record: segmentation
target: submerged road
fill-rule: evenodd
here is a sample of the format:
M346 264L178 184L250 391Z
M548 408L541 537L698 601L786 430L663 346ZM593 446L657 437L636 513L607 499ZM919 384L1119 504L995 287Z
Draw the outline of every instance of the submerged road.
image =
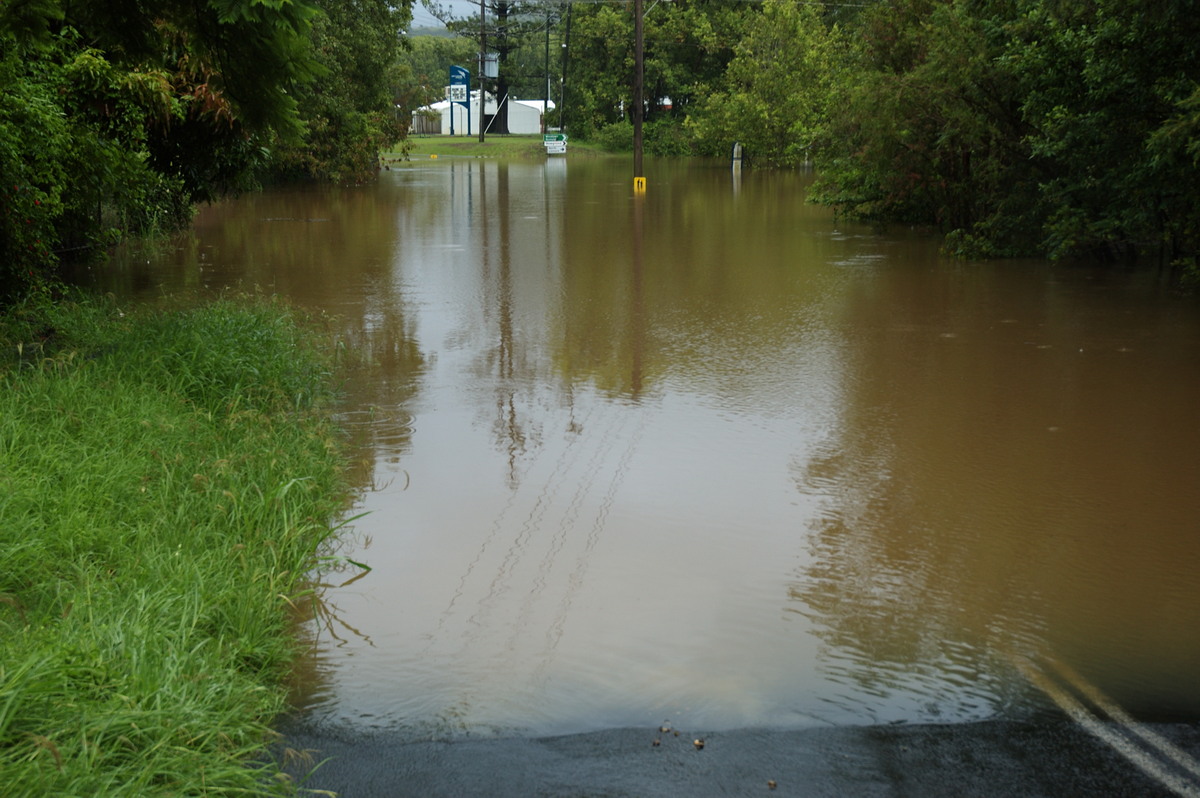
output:
M917 726L849 727L786 731L755 729L708 733L687 730L619 729L550 738L463 739L454 741L404 742L388 733L339 735L305 728L301 720L283 728L283 746L291 751L289 771L310 790L332 791L343 798L521 798L544 797L666 798L722 796L970 796L981 798L1092 796L1147 798L1200 795L1200 723L1143 725L1151 740L1127 733L1122 723L1105 723L1107 737L1125 739L1134 756L1068 719L1049 718L1039 723L999 722ZM323 761L306 779L305 772Z

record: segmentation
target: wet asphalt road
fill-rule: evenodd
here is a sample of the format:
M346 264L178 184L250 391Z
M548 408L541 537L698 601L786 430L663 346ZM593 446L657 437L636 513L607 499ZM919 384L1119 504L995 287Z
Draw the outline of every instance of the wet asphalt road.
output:
M407 742L387 733L338 735L307 729L298 722L282 728L285 747L309 752L315 761L327 760L303 781L307 789L332 791L345 798L542 798L665 798L723 796L799 796L1030 797L1099 796L1114 797L1200 796L1200 724L1154 724L1153 731L1176 749L1174 761L1157 746L1129 736L1131 756L1141 767L1071 722L1052 719L1037 723L994 722L928 726L851 727L789 731L754 729L709 733L647 729L619 729L559 737ZM1145 774L1145 767L1166 774L1173 788ZM294 761L289 772L303 779L304 764Z

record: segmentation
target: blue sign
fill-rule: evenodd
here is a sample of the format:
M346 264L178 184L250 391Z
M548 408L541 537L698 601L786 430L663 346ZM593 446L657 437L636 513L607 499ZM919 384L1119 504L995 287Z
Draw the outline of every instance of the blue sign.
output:
M467 113L467 135L470 135L471 124L470 119L470 73L466 68L459 66L451 66L449 70L449 100L451 104L450 115L450 134L454 136L454 119L453 104L458 104L466 107Z
M451 66L449 70L450 97L449 98L452 103L458 103L465 106L469 106L469 96L470 74L466 68L459 66Z

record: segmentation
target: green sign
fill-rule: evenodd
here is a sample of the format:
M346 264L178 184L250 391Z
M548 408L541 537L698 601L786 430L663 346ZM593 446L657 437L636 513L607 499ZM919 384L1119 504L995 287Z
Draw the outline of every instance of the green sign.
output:
M553 142L567 142L567 134L563 133L557 133L555 134L544 134L543 139L544 143Z

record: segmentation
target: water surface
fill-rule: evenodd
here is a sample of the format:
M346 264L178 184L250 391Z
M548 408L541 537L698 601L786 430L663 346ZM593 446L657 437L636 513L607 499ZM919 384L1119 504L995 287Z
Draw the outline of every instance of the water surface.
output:
M1200 319L1195 302L1162 289L1151 274L1033 262L966 263L942 258L931 236L848 225L804 201L806 175L748 173L736 184L725 167L651 162L648 194L636 200L625 161L553 159L545 163L442 159L387 171L370 187L265 193L205 208L192 231L160 246L124 249L113 264L82 279L128 298L258 287L336 316L339 333L367 363L351 375L341 416L355 445L358 514L339 553L370 564L328 575L296 697L315 725L400 729L415 737L576 731L668 721L689 728L952 721L1025 716L1050 705L1016 667L1023 661L1065 663L1143 717L1197 717L1200 707Z

